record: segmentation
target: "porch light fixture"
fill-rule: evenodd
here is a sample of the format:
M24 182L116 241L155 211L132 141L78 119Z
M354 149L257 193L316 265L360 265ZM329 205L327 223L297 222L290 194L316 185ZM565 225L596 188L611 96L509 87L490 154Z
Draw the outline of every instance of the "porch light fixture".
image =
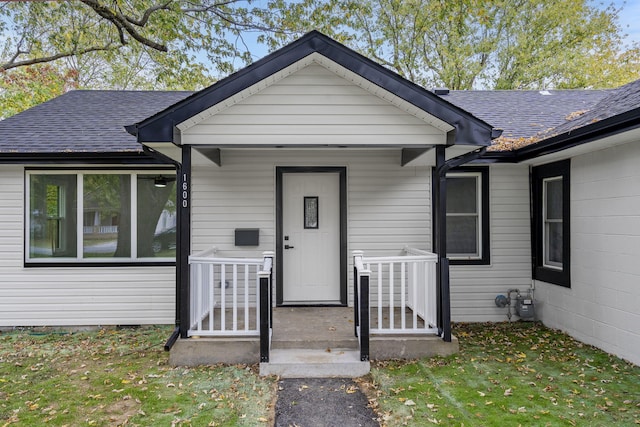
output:
M164 188L167 186L167 182L168 182L166 178L162 176L159 176L154 179L154 186L158 188Z

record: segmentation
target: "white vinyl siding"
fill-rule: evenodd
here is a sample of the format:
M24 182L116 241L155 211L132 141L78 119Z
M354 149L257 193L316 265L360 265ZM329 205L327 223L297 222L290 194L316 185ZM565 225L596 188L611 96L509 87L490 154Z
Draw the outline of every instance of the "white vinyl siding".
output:
M192 245L195 252L217 245L221 256L257 257L265 250L275 250L275 166L347 166L348 240L348 255L353 250L364 250L367 256L400 255L404 245L431 250L431 169L426 167L399 167L398 152L387 150L247 150L223 150L223 167L217 167L202 156L194 155L192 182ZM451 266L451 284L453 319L460 321L501 321L506 319L506 312L494 305L495 296L513 288L528 289L531 283L528 167L523 165L493 165L489 174L492 191L490 199L491 212L490 219L491 265ZM234 228L260 228L260 247L250 249L233 246ZM350 301L353 287L349 284Z
M293 145L410 145L441 144L445 142L445 132L406 112L377 96L317 64L312 64L228 107L183 132L183 143L196 144L214 143L219 146L245 144L256 146Z
M24 261L24 167L4 165L0 170L3 193L0 199L0 327L15 326L58 326L146 324L172 324L175 317L175 267L76 267L72 268L50 267L24 268Z
M594 345L640 365L640 311L637 306L640 298L640 184L640 143L635 142L578 156L571 159L571 272L571 289L536 281L536 298L539 302L539 316L546 325L564 330L583 342Z
M529 170L527 165L510 165L500 164L491 166L489 172L490 186L490 224L489 237L491 258L489 265L454 265L450 266L451 276L451 308L453 321L507 321L506 310L496 307L494 300L498 294L504 294L510 289L517 288L524 292L531 284L530 225L529 194Z
M351 262L351 250L363 250L367 256L399 255L405 245L426 249L431 247L430 168L400 167L397 150L308 150L300 151L278 150L224 150L221 169L202 157L194 154L192 180L192 247L195 252L214 246L218 247L220 256L259 257L263 251L275 250L275 166L343 166L347 168L347 223L348 254ZM260 228L260 247L254 248L234 247L234 228ZM351 278L350 266L347 275ZM348 292L352 294L352 284Z

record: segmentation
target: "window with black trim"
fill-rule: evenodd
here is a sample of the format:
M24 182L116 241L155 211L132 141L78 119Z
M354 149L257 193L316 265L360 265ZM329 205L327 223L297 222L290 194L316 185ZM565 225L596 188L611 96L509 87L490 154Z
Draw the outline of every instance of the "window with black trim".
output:
M28 264L47 263L69 263L175 261L176 249L176 230L175 175L174 171L146 171L142 173L119 170L88 170L80 172L65 170L26 171L26 226L25 259Z
M489 243L489 173L487 167L463 167L447 173L447 184L446 199L447 213L446 222L447 244L447 256L452 264L490 264Z
M535 279L563 286L570 287L570 193L570 161L566 160L532 168L533 215L532 240L533 264L533 275Z

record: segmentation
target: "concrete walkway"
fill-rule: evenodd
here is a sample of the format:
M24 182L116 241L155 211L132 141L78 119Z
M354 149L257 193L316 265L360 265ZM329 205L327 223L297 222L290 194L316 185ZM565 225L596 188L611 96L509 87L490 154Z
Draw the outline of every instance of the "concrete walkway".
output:
M368 405L368 400L353 380L342 378L298 378L296 379L284 379L279 382L279 387L275 410L275 427L323 427L327 426L352 427L379 427L376 415Z

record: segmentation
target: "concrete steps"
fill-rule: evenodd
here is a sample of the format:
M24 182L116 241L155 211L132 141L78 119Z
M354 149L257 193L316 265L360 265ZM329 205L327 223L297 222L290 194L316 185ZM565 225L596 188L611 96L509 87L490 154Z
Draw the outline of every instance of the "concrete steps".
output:
M273 312L273 323L270 362L261 364L261 374L266 375L279 375L283 377L356 377L364 375L369 372L369 363L359 361L359 344L354 334L353 309L344 307L276 307ZM260 342L258 336L244 337L227 337L220 337L179 339L172 348L169 357L169 363L173 366L194 366L221 363L256 363L260 358ZM454 336L451 344L434 335L372 335L370 342L370 360L413 359L438 355L448 355L458 351L458 341ZM371 321L375 325L375 317Z
M318 378L335 377L354 378L368 374L370 369L370 363L360 361L359 350L343 349L335 348L330 351L318 349L301 349L271 349L269 363L260 363L260 376L276 375L282 378Z
M317 334L309 336L290 334L292 335L285 335L274 333L272 340L272 349L278 350L285 349L302 349L319 350L329 352L334 349L351 350L359 350L359 345L358 339L352 334L345 336L326 337L321 334Z
M360 361L359 344L353 332L352 309L342 307L300 308L281 307L274 310L274 324L269 363L260 363L260 375L277 375L283 378L307 378L338 377L353 378L369 373L370 363Z

